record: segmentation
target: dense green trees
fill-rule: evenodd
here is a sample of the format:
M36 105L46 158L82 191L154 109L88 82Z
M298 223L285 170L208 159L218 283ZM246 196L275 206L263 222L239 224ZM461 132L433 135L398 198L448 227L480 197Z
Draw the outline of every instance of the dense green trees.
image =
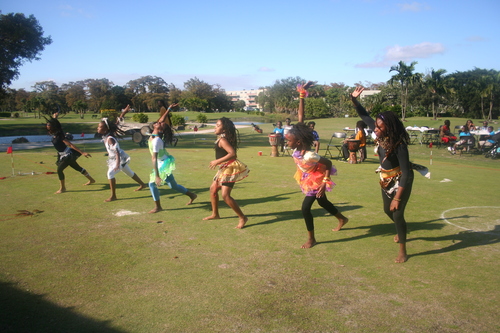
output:
M24 14L18 13L11 13L7 14L0 14L0 96L5 90L19 75L19 67L26 61L39 60L38 55L44 50L45 46L52 43L51 37L43 37L43 30L34 16L30 15L27 19Z

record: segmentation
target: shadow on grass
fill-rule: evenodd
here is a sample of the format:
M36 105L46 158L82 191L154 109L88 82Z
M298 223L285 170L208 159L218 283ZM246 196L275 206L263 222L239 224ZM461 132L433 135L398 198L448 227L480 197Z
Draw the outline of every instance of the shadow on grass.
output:
M111 321L100 321L83 316L70 307L64 308L44 299L44 295L38 295L16 288L13 283L0 282L0 331L6 333L11 332L15 333L24 332L91 332L117 333L124 332L111 327Z
M455 234L437 237L422 237L412 239L414 240L423 240L431 242L448 241L452 241L452 245L439 249L431 250L419 253L413 254L409 257L446 253L467 248L495 244L500 242L500 225L496 225L492 231L463 231Z

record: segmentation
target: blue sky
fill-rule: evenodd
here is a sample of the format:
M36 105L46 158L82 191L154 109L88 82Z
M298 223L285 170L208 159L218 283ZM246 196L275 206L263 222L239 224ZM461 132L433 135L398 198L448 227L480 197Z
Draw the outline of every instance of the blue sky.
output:
M297 76L323 84L342 82L349 85L359 82L385 82L391 77L390 68L401 60L406 62L417 61L416 70L424 74L433 69L445 69L450 73L469 70L475 67L499 70L500 40L500 0L459 1L349 0L230 1L224 0L203 1L191 0L174 1L56 0L3 0L0 8L3 14L18 12L36 16L46 35L52 36L53 42L41 53L41 60L22 65L19 79L13 82L10 88L31 90L35 82L53 80L59 85L80 80L107 78L118 86L145 75L159 76L181 88L188 79L196 77L211 84L219 84L226 90L255 89L273 84L276 80Z

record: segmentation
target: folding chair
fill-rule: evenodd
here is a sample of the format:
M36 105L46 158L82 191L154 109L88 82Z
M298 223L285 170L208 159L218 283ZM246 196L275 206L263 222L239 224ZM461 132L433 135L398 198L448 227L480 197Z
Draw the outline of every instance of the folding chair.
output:
M335 132L331 137L330 141L327 146L324 156L326 159L329 155L330 159L331 159L335 158L334 155L336 152L337 154L336 158L340 160L341 159L343 158L342 149L343 139L347 138L346 137L346 133L342 132Z
M472 154L474 149L476 149L475 137L473 136L463 136L458 139L460 140L464 140L464 142L457 146L457 150L460 149L460 156L461 156L463 152Z

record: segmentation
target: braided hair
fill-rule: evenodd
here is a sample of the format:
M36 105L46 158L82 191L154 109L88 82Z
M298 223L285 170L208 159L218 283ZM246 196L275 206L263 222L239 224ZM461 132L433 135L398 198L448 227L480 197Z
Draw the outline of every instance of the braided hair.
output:
M44 119L46 120L46 123L50 124L53 131L54 132L50 134L57 134L62 133L64 137L64 131L63 131L61 123L59 122L57 118L46 118L44 115Z
M108 134L111 136L118 138L120 138L126 134L120 127L117 123L111 121L107 118L103 118L100 123L108 129Z
M229 143L233 148L236 151L238 148L238 144L240 143L239 132L236 128L234 124L229 118L223 117L218 120L221 121L223 132L224 130L224 136Z
M399 144L403 143L409 146L410 139L408 133L405 128L401 121L394 112L390 111L386 111L379 114L376 118L382 120L386 127L386 133L387 137L383 138L378 138L377 140L382 146L386 151L386 156L388 156L396 149Z
M304 150L309 150L313 144L314 142L314 138L311 129L302 122L293 125L289 132L289 134L293 135L302 145Z

